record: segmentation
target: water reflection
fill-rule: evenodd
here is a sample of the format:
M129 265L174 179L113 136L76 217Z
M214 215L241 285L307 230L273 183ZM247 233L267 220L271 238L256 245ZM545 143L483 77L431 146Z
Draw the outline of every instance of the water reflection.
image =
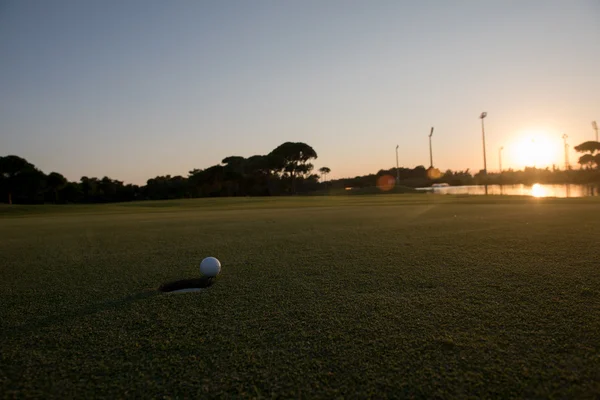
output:
M531 191L531 195L534 197L547 197L546 191L544 187L541 185L537 183L536 183L532 186Z
M596 196L600 193L597 185L565 184L539 184L537 183L531 186L522 184L516 185L488 185L488 194L495 195L514 195L540 197L579 197ZM445 194L458 194L481 195L485 194L485 185L473 185L471 186L455 186L420 188L416 190L430 191L434 193Z

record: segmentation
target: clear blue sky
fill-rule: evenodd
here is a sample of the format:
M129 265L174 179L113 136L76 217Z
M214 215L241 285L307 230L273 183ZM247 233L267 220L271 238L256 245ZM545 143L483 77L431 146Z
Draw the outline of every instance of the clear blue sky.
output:
M83 175L117 179L140 184L157 175L187 175L188 170L214 165L226 156L264 154L284 141L305 141L320 154L315 167L330 166L332 178L364 174L395 166L395 146L399 143L401 166L429 165L427 133L434 126L434 164L440 168L479 170L483 167L479 113L487 110L486 126L489 170L498 169L498 148L505 145L503 166L518 167L531 162L562 163L562 132L566 132L572 145L594 138L591 121L600 118L600 0L352 1L317 0L235 1L72 0L0 0L0 155L20 154L48 173L55 170L76 181ZM525 160L519 152L532 135L554 154L549 159Z

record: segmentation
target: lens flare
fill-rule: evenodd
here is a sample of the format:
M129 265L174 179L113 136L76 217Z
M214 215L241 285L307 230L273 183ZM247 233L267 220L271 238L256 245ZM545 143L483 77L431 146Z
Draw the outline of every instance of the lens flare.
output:
M381 175L377 180L377 186L380 190L385 191L389 191L393 189L395 185L395 179L393 176L389 175Z
M427 169L427 174L428 178L433 180L435 179L439 179L442 175L441 171L440 170L436 168L431 167Z

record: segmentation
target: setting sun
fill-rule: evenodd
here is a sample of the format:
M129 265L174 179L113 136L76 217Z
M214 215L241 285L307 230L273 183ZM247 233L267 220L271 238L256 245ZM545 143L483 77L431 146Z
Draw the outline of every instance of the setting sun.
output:
M540 131L529 131L523 133L515 143L513 151L514 162L520 167L530 167L545 168L557 162L558 146L555 140L551 140L550 136L546 132Z

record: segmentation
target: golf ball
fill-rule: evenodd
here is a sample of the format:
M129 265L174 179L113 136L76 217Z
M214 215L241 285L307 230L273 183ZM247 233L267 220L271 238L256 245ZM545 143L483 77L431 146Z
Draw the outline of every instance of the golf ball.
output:
M217 276L220 272L221 268L221 263L217 258L213 257L208 257L203 259L200 265L200 270L201 274L209 277L213 277Z

